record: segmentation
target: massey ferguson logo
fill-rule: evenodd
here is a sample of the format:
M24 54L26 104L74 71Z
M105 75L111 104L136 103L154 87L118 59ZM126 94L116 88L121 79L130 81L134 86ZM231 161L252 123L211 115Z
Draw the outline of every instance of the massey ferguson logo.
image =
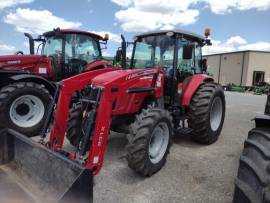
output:
M22 62L19 60L14 60L12 61L7 61L7 64L17 64Z
M153 70L147 70L140 72L129 75L126 77L126 80L128 80L138 77L146 75L153 74L157 73L157 70L153 69L155 70L151 69Z

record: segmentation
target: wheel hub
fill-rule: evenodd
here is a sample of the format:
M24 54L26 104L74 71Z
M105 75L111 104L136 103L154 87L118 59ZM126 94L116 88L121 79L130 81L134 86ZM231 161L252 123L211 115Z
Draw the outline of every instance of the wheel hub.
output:
M218 130L219 126L220 127L222 119L223 113L223 105L222 101L220 97L215 97L212 103L212 105L210 109L210 125L212 130L214 131Z
M45 108L43 103L39 97L32 95L24 95L20 97L19 97L13 101L10 108L9 115L12 122L16 125L23 128L32 127L36 125L41 121L43 117L45 112Z
M27 114L30 110L29 106L27 104L21 103L23 104L19 104L16 108L16 113L20 115L21 116L27 115Z
M169 140L169 129L166 123L164 122L162 122L157 125L153 131L152 134L149 145L149 156L152 163L158 163L164 156L166 152L168 146Z

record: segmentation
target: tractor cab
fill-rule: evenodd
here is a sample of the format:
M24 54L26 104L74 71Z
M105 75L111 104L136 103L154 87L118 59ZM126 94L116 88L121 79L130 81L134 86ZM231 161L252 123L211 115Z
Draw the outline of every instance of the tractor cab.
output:
M101 49L100 44L106 44L108 38L108 34L104 38L96 34L88 32L75 30L67 30L58 28L51 31L45 33L37 39L32 39L30 35L25 35L29 38L30 50L30 54L34 54L34 45L33 41L37 41L41 42L37 48L37 52L41 52L41 55L45 55L51 59L51 63L54 79L55 80L60 80L83 72L86 65L88 65L98 60L101 60Z
M82 73L85 66L93 62L101 59L101 55L100 40L106 41L108 38L104 39L100 36L95 34L82 31L64 30L57 29L43 34L45 40L42 47L41 54L50 57L52 62L52 68L56 74L54 74L57 78L61 79L66 78L79 73Z
M196 74L201 74L205 72L207 67L205 59L202 58L202 46L212 44L208 38L210 32L207 28L205 32L205 37L192 33L180 30L150 32L135 36L133 51L130 66L131 69L140 69L158 67L162 67L165 72L165 82L164 89L165 103L172 104L175 99L179 100L185 79Z

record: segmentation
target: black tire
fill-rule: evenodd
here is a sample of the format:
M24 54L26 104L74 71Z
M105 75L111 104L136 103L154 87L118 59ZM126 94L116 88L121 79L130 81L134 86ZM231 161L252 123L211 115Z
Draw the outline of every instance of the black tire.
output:
M218 138L221 132L223 126L225 115L225 98L223 90L221 86L213 82L206 82L201 85L193 96L191 103L189 107L188 116L188 125L192 130L191 135L193 140L202 144L211 144L215 142ZM211 109L213 105L213 101L219 97L221 100L222 108L222 114L220 122L216 129L212 129L210 121L210 115Z
M82 138L82 132L81 134L82 126L83 116L82 105L83 104L79 103L72 107L71 111L70 109L68 124L67 134L66 136L70 143L72 145L75 147L79 147L80 142Z
M247 139L244 145L244 149L240 158L239 165L238 173L237 177L235 181L235 186L233 202L236 203L243 203L241 202L250 203L270 203L270 184L269 180L270 174L270 129L256 128L250 131Z
M11 128L29 137L37 135L41 130L45 121L46 113L48 110L49 105L52 99L52 97L47 89L43 86L39 84L31 82L18 82L6 86L1 89L0 92L0 126L4 128L6 127ZM15 100L26 95L31 95L37 98L41 101L44 108L44 113L39 122L30 126L24 127L19 125L12 121L12 119L10 115L10 108L12 108L12 105Z
M161 109L154 107L149 106L147 109L143 109L141 113L136 116L134 123L130 125L130 132L127 137L128 138L127 151L127 155L126 157L129 167L138 173L143 176L150 176L161 169L164 165L171 145L171 141L173 129L172 124L172 118L170 114L167 110ZM153 163L150 158L149 151L150 144L153 131L157 126L162 123L162 125L167 125L169 134L167 147L165 152L161 160L156 163Z

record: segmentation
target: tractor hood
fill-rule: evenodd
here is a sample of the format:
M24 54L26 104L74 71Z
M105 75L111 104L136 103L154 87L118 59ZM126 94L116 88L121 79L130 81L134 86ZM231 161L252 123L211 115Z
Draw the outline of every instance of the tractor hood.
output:
M31 68L39 63L47 63L49 59L44 55L7 55L5 56L0 56L0 69L9 70L20 70L22 71Z
M121 84L126 81L137 78L142 78L145 76L153 75L157 73L158 73L159 70L156 68L150 68L148 69L144 69L126 70L118 70L105 73L100 75L96 77L92 80L92 83L96 85L105 86L110 83L110 84L115 83L115 85Z

